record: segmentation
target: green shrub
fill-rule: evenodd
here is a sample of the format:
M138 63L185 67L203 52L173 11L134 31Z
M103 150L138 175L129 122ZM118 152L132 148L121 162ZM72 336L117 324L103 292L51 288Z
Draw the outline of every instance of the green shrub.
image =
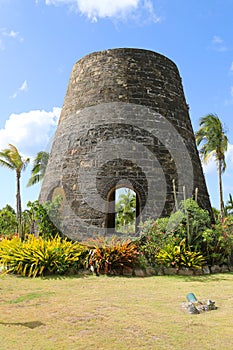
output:
M37 200L33 202L28 201L27 206L29 209L24 211L25 225L27 224L30 228L29 229L30 233L34 234L36 233L41 236L45 239L56 237L58 235L63 236L59 229L60 223L60 212L62 200L61 196L56 196L53 201L47 201L42 204Z
M89 253L86 259L86 266L92 268L97 274L101 273L108 274L115 270L121 272L125 266L125 268L134 266L138 260L139 253L136 245L128 239L123 241L113 237L109 239L103 237L99 237L95 239L90 239L87 245L89 249Z
M141 239L138 241L140 253L141 251L147 260L149 265L155 266L159 263L156 257L160 250L166 247L170 247L177 246L178 242L185 240L188 251L193 251L202 252L203 242L202 234L207 228L211 227L209 213L198 206L197 202L192 199L187 199L182 201L181 201L179 210L169 216L171 217L160 218L155 221L149 219L140 225L141 231Z
M82 258L86 251L85 247L77 243L73 243L60 237L56 237L52 239L44 240L42 237L36 238L32 235L30 235L27 240L22 242L19 238L14 238L11 240L3 239L0 243L0 263L6 267L7 271L25 276L32 277L41 276L46 273L50 273L63 274L72 268L78 268Z
M208 265L219 264L217 265L226 264L231 264L232 255L233 249L233 217L230 216L225 218L223 222L219 222L210 229L206 229L202 234L202 250L206 257Z
M144 223L140 225L141 231L141 236L139 240L135 241L138 245L138 248L141 254L139 260L142 265L146 266L146 264L152 266L156 266L157 264L156 256L159 251L171 240L171 236L165 232L167 223L170 218L162 218L155 221L151 219L147 219Z
M208 211L200 208L196 201L190 198L185 200L181 201L179 210L170 216L167 227L167 231L171 233L180 239L187 238L187 245L192 245L197 251L201 249L201 243L202 239L201 237L202 233L206 228L211 227L210 218Z
M11 237L16 231L17 233L18 225L18 224L15 211L14 210L10 205L6 205L3 209L0 210L0 235L4 237Z
M160 250L160 252L156 255L156 259L158 262L160 264L167 267L182 268L182 267L191 268L199 268L206 264L205 258L203 256L200 252L194 252L188 249L186 245L186 239L184 239L178 244L170 243Z

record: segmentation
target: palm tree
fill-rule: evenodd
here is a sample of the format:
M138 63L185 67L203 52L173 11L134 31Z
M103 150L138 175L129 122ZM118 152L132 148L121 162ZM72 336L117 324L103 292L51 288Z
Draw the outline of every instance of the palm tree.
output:
M125 193L122 193L119 198L116 204L116 226L118 229L123 227L125 226L132 225L135 221L136 215L135 217L136 211L136 195L134 194L129 190ZM131 228L129 226L129 228L127 230Z
M16 206L17 210L16 211L17 219L19 227L19 231L21 231L22 225L22 210L21 201L20 184L20 180L22 171L25 170L30 160L29 158L23 159L18 150L14 145L10 144L9 143L9 148L5 149L0 152L0 165L16 172L16 186L17 190L16 195ZM20 235L23 240L24 236L23 238L23 232L19 232Z
M222 186L222 175L226 169L225 154L227 150L228 144L228 139L224 132L222 123L217 115L213 114L208 114L200 119L199 125L199 129L196 133L196 140L197 146L202 145L199 151L203 162L207 162L213 156L217 164L218 176L219 187L220 209L220 214L222 220L224 213L223 191Z
M49 153L48 153L44 151L39 151L41 152L38 152L35 158L33 163L33 167L31 172L31 176L29 180L27 185L28 187L33 185L41 181L43 178L45 174L45 173L49 158Z
M226 204L226 207L225 207L227 215L233 215L233 198L231 194L229 194L229 198Z

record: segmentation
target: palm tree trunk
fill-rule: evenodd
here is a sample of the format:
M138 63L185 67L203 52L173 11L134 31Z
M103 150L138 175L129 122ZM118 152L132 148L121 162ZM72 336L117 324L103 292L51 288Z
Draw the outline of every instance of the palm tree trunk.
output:
M218 160L218 174L219 190L220 207L220 214L221 220L223 220L224 214L224 207L223 196L222 181L222 177L221 162L222 161Z
M20 185L20 175L21 175L18 171L17 174L17 189L16 198L17 212L18 230L19 236L23 241L24 237L22 227L22 211L21 202Z

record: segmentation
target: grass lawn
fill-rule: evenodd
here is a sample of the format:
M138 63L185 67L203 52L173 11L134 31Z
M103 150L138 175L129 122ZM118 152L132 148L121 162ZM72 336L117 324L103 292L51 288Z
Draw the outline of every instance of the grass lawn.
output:
M178 276L159 276L144 278L108 277L104 276L97 277L93 276L56 278L55 277L31 279L13 276L5 276L0 279L0 350L87 350L107 349L111 350L142 349L186 349L190 350L211 349L215 350L233 349L233 338L232 334L233 320L233 274L220 274L218 275L190 277ZM181 307L182 302L186 302L186 296L189 292L193 292L199 300L213 299L216 303L218 310L206 312L198 315L191 315Z

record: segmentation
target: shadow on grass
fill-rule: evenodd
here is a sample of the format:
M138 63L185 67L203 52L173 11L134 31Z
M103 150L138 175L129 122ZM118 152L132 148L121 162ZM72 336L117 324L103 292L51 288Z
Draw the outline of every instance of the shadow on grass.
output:
M31 329L33 329L41 326L45 326L45 324L39 321L33 321L29 322L0 322L0 325L9 326L20 326L25 327Z

